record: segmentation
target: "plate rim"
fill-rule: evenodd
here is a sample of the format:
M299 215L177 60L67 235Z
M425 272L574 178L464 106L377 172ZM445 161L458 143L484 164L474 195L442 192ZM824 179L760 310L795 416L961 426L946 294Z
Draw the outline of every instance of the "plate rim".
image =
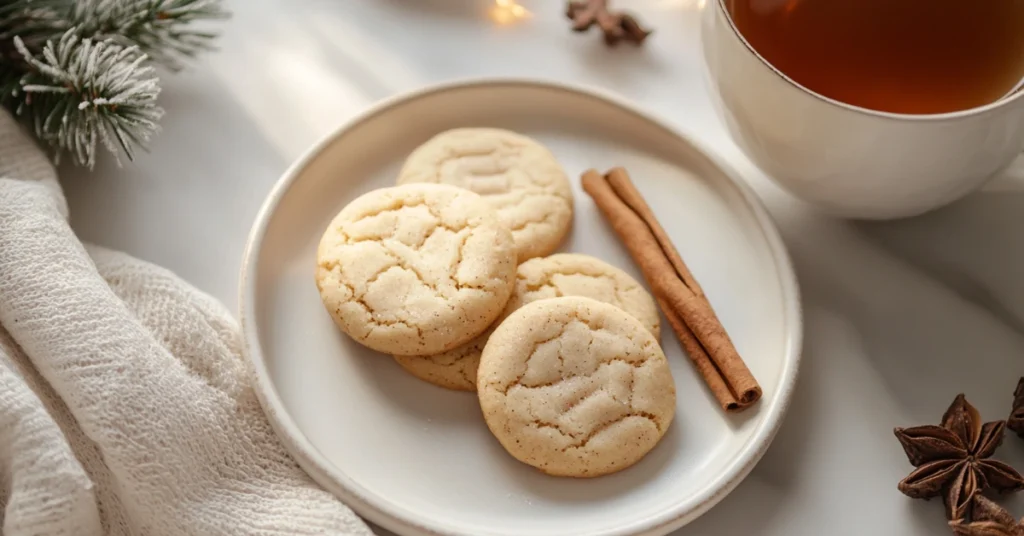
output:
M455 90L519 87L567 92L603 101L644 120L691 146L719 170L740 195L750 211L768 246L778 273L787 325L784 341L785 359L778 392L760 427L754 431L750 445L722 472L717 489L691 508L677 506L627 526L589 533L585 536L645 536L664 535L695 520L720 502L744 480L767 452L787 415L801 366L803 339L803 313L799 286L789 253L776 224L761 199L747 182L714 152L628 99L598 87L539 78L490 76L458 78L426 85L379 100L343 122L317 141L288 166L269 191L256 215L244 246L238 288L238 311L246 357L251 367L256 396L278 438L302 469L317 483L366 520L401 535L465 536L457 527L432 527L416 519L416 513L379 500L342 472L332 473L333 464L323 456L299 428L287 411L268 372L258 337L255 321L256 266L269 221L284 195L296 181L302 171L336 140L360 125L393 108L437 94Z

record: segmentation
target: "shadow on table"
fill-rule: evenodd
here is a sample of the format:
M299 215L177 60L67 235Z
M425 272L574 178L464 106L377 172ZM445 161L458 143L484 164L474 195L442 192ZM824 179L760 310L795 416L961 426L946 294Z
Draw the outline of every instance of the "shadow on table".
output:
M234 300L237 283L237 260L241 257L244 240L263 196L288 161L253 125L248 112L216 83L193 74L167 80L160 104L167 110L160 132L149 145L152 152L140 151L133 163L121 157L123 166L116 165L114 158L102 151L96 167L93 171L64 162L59 173L70 208L72 226L81 239L123 251L168 268L228 304ZM164 241L153 239L165 235L167 222L174 222L174 234L189 239ZM234 175L247 177L251 186L240 190L237 183L226 179ZM230 229L211 234L211 225Z
M390 7L405 9L431 15L439 15L443 16L474 19L486 16L488 3L483 0L381 0L381 4L386 4Z
M858 224L859 229L873 241L943 284L955 290L965 299L988 310L1003 323L1024 335L1024 183L1018 191L982 192L940 210L912 219L894 222Z
M850 222L806 214L780 217L781 228L789 246L804 294L839 315L851 331L874 381L864 389L880 389L906 413L892 418L921 422L893 422L894 426L937 422L956 394L963 392L988 420L1005 418L1017 379L1024 371L1024 279L1017 276L1024 273L1024 185L1021 189L979 194L948 207L917 218L886 222Z
M891 329L902 330L905 336L896 338L904 347L880 349L892 359L902 360L902 366L877 360L879 368L895 386L900 386L908 404L919 396L934 398L926 407L934 407L936 422L945 406L940 401L963 391L981 411L985 420L1005 419L1017 379L1024 374L1024 200L1024 181L1017 188L978 193L952 205L916 218L890 222L856 223L855 228L866 238L948 293L951 299L908 304L901 315L886 315L897 321Z
M629 91L631 85L647 84L651 78L665 72L668 67L662 60L662 56L653 54L644 48L625 43L609 48L600 36L598 28L592 28L588 34L578 35L574 34L570 37L582 42L572 44L578 49L580 65L591 75L605 80L614 90Z

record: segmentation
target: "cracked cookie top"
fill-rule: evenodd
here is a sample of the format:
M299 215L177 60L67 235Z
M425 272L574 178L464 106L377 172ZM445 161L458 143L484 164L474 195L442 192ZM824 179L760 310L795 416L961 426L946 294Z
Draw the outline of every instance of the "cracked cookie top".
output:
M515 289L502 316L506 316L525 304L542 299L566 296L584 296L614 305L640 320L657 340L660 336L660 319L657 307L651 295L628 273L597 258L582 254L556 254L551 256L531 259L517 268ZM490 329L475 339L453 350L428 356L395 356L398 363L407 371L424 380L449 389L475 391L477 371L482 350L490 334Z
M539 143L527 137L507 130L488 128L461 128L443 132L433 137L410 154L399 175L398 184L417 183L445 183L468 189L485 197L497 210L502 221L511 229L520 262L555 251L571 227L573 208L573 197L568 177L552 153Z
M531 302L509 315L495 330L484 347L477 378L478 394L487 425L510 455L551 475L593 477L621 470L639 461L655 446L673 421L676 399L675 388L669 365L656 339L640 321L614 306L584 297L560 297Z
M509 230L501 224L494 209L477 194L453 186L429 184L412 184L375 190L354 199L332 221L321 238L317 253L316 283L325 307L343 332L372 349L397 355L425 355L455 348L482 333L501 313L511 294L516 268L516 253Z

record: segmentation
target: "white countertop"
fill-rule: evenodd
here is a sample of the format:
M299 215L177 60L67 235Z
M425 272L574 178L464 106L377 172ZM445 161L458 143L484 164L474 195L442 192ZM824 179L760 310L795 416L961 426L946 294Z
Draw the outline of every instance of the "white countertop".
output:
M535 16L517 24L499 25L487 16L488 0L249 0L228 4L235 11L216 52L185 73L168 78L161 100L168 112L150 153L120 168L107 161L90 174L66 167L61 171L74 226L84 240L119 249L164 266L234 308L239 265L246 234L265 195L289 163L316 140L378 99L434 82L491 75L527 76L596 86L625 95L718 153L755 187L779 225L794 260L802 290L806 332L801 377L787 419L769 451L748 479L718 506L677 534L688 536L772 535L946 535L941 503L910 500L899 493L895 484L912 470L892 432L893 427L936 423L956 394L963 391L987 420L1006 418L1017 379L1024 374L1024 232L1024 169L1020 166L971 198L920 218L888 223L853 223L823 217L773 186L734 146L710 106L703 81L698 38L698 0L634 0L628 5L657 31L642 48L605 49L598 34L573 35L562 13L561 0L520 0ZM996 456L1024 470L1024 440L1009 436ZM1006 503L1024 516L1023 497Z

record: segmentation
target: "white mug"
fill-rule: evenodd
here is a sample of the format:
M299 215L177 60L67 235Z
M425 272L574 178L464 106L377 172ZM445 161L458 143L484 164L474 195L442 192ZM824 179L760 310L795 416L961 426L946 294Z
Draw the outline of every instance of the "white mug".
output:
M737 144L764 171L787 191L833 215L861 219L891 219L917 215L947 204L970 193L1013 164L1024 148L1024 91L994 103L969 110L935 115L906 115L874 111L842 103L808 90L773 67L750 46L732 22L724 0L708 0L704 9L701 38L711 91L719 112Z

